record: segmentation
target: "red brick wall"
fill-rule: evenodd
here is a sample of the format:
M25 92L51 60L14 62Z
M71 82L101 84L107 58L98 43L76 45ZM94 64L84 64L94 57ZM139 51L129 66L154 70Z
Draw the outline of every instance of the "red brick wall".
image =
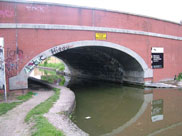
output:
M12 3L0 2L0 23L22 23L45 24L77 25L90 26L107 27L136 30L144 31L176 36L182 36L182 28L180 25L150 18L125 14L114 12L109 12L107 11L67 7L51 5L31 4ZM20 72L24 65L34 57L40 53L54 46L66 43L75 41L90 40L95 40L95 32L89 31L54 30L25 29L0 29L0 37L5 37L5 54L7 61L7 65L8 69L7 73L8 77L14 76ZM153 80L158 81L166 78L170 78L182 71L182 60L179 58L182 58L182 41L160 38L139 35L125 34L107 32L107 41L122 45L134 51L142 57L151 69L151 47L164 47L164 69L154 69L154 76ZM16 46L18 46L18 55L15 54ZM15 19L15 12L17 17ZM16 38L16 33L18 37ZM19 59L17 62L17 57Z

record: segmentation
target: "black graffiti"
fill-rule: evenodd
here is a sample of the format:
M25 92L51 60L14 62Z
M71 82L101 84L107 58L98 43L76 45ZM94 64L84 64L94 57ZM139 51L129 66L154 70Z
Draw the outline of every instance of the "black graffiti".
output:
M0 50L0 54L3 54L3 50L1 48Z
M0 71L4 71L4 66L2 62L0 62Z
M51 49L51 51L52 55L53 55L66 50L70 48L69 46L64 46L62 47L55 47Z

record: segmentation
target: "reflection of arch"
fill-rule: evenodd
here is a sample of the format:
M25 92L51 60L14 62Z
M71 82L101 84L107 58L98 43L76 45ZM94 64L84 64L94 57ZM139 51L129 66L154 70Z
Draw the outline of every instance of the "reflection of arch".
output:
M130 49L120 45L114 43L102 41L78 41L76 42L72 42L64 44L59 45L49 49L41 53L35 57L25 65L23 69L21 70L20 74L14 77L10 78L10 89L16 89L27 88L27 79L30 73L40 62L44 60L48 57L56 54L63 51L70 49L82 47L89 47L93 46L102 47L107 47L113 49L115 49L124 53L135 61L138 66L142 69L142 74L139 75L143 77L144 78L148 78L153 77L153 73L151 69L150 70L142 57L141 57L136 53ZM128 75L137 75L135 71L127 72ZM16 84L16 81L18 81L22 84Z
M145 94L144 97L144 101L142 105L136 115L123 125L115 129L110 133L108 133L101 136L114 136L123 131L123 130L131 125L137 121L143 114L147 108L148 104L152 102L153 98L153 94Z

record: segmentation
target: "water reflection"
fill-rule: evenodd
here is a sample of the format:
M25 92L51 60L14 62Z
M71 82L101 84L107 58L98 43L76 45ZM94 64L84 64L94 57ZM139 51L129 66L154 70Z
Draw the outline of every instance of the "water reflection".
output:
M88 83L81 86L71 86L71 89L75 91L76 96L76 100L77 106L75 112L75 120L77 125L86 132L93 136L96 136L108 133L115 129L124 124L134 116L139 110L143 103L144 99L143 89L134 88L130 87L125 87L120 85L108 84L88 84Z
M79 127L92 136L148 136L152 136L157 135L161 136L182 135L182 97L182 91L175 89L158 89L146 90L137 88L111 84L101 83L103 84L83 83L85 84L73 85L69 87L75 91L77 105L74 116L74 120Z
M158 99L160 100L153 100L152 103L152 107L151 118L152 122L154 122L158 121L163 120L163 99Z
M153 95L153 104L149 103L144 113L132 124L122 131L117 134L117 136L144 136L173 136L173 135L177 136L181 136L182 134L182 108L181 103L182 105L182 92L181 90L173 89L153 89L151 94ZM154 116L158 116L157 119L154 123L153 117ZM158 109L153 114L152 111L154 111L154 109Z

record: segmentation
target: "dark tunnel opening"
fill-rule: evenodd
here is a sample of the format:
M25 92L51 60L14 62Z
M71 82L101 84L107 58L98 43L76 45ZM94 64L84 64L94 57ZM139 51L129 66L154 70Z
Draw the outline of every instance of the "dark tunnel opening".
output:
M114 82L122 83L124 81L132 83L143 83L144 81L144 74L143 70L141 66L137 61L136 59L126 53L119 50L108 47L92 46L87 46L85 47L79 47L71 49L58 53L54 55L65 62L69 68L72 77L80 78L84 78L94 80L98 80Z

